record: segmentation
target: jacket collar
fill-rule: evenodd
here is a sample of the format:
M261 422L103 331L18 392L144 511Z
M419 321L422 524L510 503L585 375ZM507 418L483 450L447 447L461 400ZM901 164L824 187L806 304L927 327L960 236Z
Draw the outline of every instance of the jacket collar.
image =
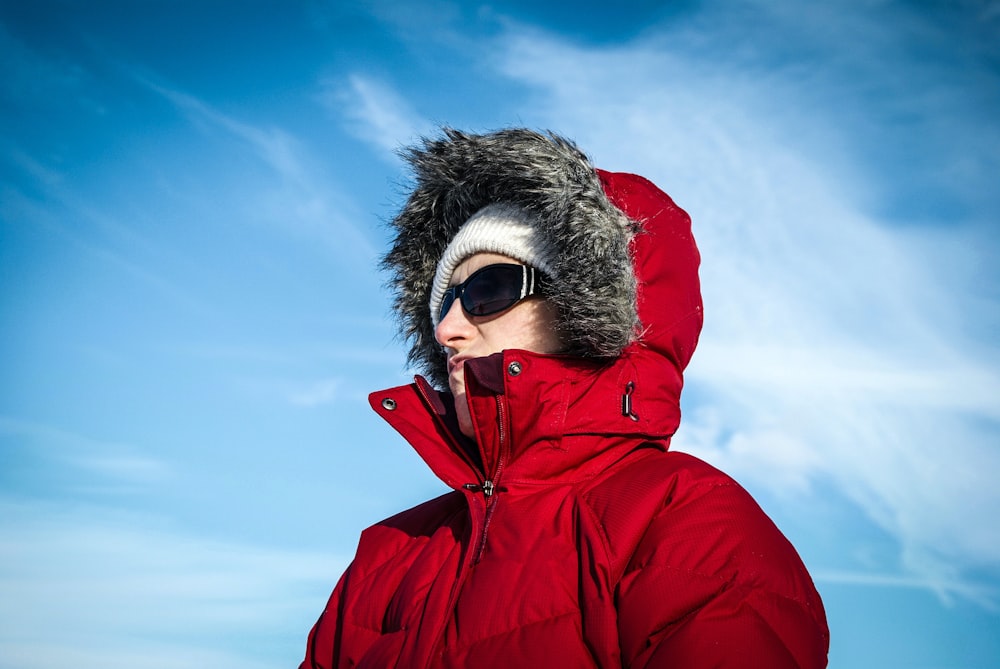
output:
M511 350L465 362L467 393L477 437L475 444L465 444L458 430L452 394L434 390L421 376L412 384L370 394L370 405L413 446L440 479L453 488L499 478L502 486L553 484L590 477L644 442L665 449L679 422L680 375L672 364L637 343L611 362L600 363L584 359ZM482 467L467 453L467 447L478 448Z

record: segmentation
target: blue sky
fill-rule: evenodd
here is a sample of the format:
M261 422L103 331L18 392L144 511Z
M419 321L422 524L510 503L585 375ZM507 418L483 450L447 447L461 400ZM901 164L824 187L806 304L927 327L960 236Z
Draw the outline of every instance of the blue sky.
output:
M376 262L386 247L386 225L405 195L406 174L394 151L443 124L478 131L521 124L572 136L599 166L651 177L692 214L702 254L707 326L687 376L682 427L674 444L725 469L746 486L798 547L825 599L832 631L831 668L984 669L1000 665L1000 439L1000 238L1000 3L750 0L660 3L574 3L575 11L532 2L3 2L0 16L0 667L277 668L297 665L309 630L366 526L444 490L412 451L367 408L366 393L410 379Z

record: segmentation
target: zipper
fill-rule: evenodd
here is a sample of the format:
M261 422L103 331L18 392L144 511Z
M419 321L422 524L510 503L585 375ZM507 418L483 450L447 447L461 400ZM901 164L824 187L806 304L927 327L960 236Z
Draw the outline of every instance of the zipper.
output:
M480 562L485 549L489 529L493 513L496 507L498 498L493 494L500 490L492 480L485 480L482 485L469 483L464 486L467 489L474 492L481 492L484 494L486 505L482 529L478 538L476 546L473 552L472 564L474 565Z
M470 483L463 486L466 489L473 492L482 492L485 499L485 511L483 525L472 554L472 564L474 565L480 562L485 549L486 541L491 520L496 504L496 498L494 494L496 491L496 487L493 481L487 479L481 484Z
M497 464L493 477L484 479L482 484L465 484L463 488L475 492L483 492L486 506L483 524L473 555L472 565L478 564L481 560L486 546L490 523L498 501L496 494L504 489L498 485L502 474L505 460L504 456L507 439L507 419L506 408L502 396L496 396L498 423L499 443Z
M463 488L472 492L483 492L486 502L486 508L484 516L483 527L473 552L473 565L479 563L485 548L486 538L495 503L494 493L498 491L497 480L503 468L503 448L506 438L506 412L501 398L498 394L495 398L497 405L499 429L499 454L496 472L492 479L485 477L485 473L480 470L461 446L456 442L447 428L442 431L450 437L455 451L459 454L476 474L482 476L482 483L464 483ZM428 406L434 406L421 384L417 384L418 392Z
M447 612L453 610L460 590L466 579L471 568L480 562L485 549L489 526L498 501L497 493L507 490L499 484L504 467L509 430L506 406L501 395L495 395L497 409L499 445L497 463L492 477L488 477L484 469L476 465L447 429L441 430L447 435L455 449L468 464L482 483L468 483L461 485L464 489L474 493L482 492L485 500L485 510L482 529L473 552L471 563L463 561L460 571L452 585L448 598ZM431 646L432 652L427 659L428 668L438 655L447 626L447 621L443 621L434 633L435 639ZM427 406L433 407L433 403L420 383L416 383L417 389Z

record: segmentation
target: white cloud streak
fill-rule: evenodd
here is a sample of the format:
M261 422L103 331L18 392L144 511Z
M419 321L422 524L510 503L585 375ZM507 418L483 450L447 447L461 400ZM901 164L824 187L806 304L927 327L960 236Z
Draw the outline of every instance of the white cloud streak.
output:
M357 137L373 146L385 159L394 160L396 150L411 144L422 135L428 134L433 128L432 124L421 117L401 95L385 83L353 72L347 78L346 85L333 81L326 81L323 101L334 114L344 117L348 130Z
M220 541L176 534L163 528L160 520L135 516L111 516L97 509L47 510L42 517L31 507L0 502L0 652L5 666L29 669L57 666L146 667L263 667L294 666L305 650L306 632L319 613L332 583L347 564L343 558Z
M240 194L256 193L250 202L241 203L248 220L264 219L305 239L316 240L343 260L370 266L377 256L376 248L363 231L356 205L317 178L321 173L320 164L311 157L301 142L289 132L279 127L262 128L239 120L220 111L208 103L192 95L160 83L152 76L127 68L134 80L171 103L195 124L210 133L217 131L251 149L267 167L280 177L278 185L256 190L249 184L241 184Z
M997 611L996 601L1000 599L1000 595L995 588L972 586L961 580L949 581L883 573L872 573L830 570L814 570L812 576L820 585L825 584L851 585L863 587L923 590L932 592L946 601L951 601L957 596L977 603L987 610Z
M86 199L76 194L63 173L52 169L18 150L13 150L3 157L15 167L33 180L38 193L33 197L11 185L0 186L0 217L13 221L23 221L55 233L90 256L120 271L193 314L204 317L215 313L216 309L176 283L149 269L149 258L161 258L163 251L132 227L123 224L116 216L107 214L88 203ZM136 262L128 253L122 253L121 248L141 251L145 263ZM88 234L91 226L99 230L106 241L95 241L94 236Z
M15 444L36 459L55 462L74 471L73 481L79 478L106 489L121 492L140 490L150 485L168 480L173 476L173 470L168 462L142 454L132 445L104 441L53 426L8 416L0 415L0 443Z
M514 29L496 44L501 72L536 89L524 115L534 125L556 129L575 138L605 168L639 172L661 185L692 213L702 253L706 319L702 344L688 373L689 391L697 393L696 407L686 417L674 446L703 456L747 482L785 494L806 494L816 479L831 480L875 522L899 539L901 566L919 582L952 584L936 590L971 596L975 585L958 585L968 570L1000 566L1000 534L989 510L1000 507L1000 491L990 480L1000 466L995 427L1000 417L1000 375L988 335L977 329L975 312L966 296L976 291L943 265L949 259L925 256L920 230L895 228L866 211L874 190L894 188L894 178L872 181L860 154L846 148L851 129L809 107L803 95L823 85L821 71L802 83L796 68L775 66L756 79L724 47L737 28L714 11L712 39L718 50L702 44L696 54L681 48L692 36L652 30L640 41L622 48L591 49L570 45L533 30ZM866 24L885 44L885 27ZM833 50L839 26L827 23ZM958 133L969 119L954 118Z

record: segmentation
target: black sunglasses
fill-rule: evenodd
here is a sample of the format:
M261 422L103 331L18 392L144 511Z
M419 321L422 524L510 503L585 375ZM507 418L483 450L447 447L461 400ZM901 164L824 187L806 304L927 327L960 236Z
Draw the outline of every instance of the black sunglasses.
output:
M455 300L459 300L465 312L472 316L487 316L507 310L524 298L541 293L543 275L533 267L517 264L494 264L481 268L473 273L463 282L447 289L442 299L438 322L444 319Z

